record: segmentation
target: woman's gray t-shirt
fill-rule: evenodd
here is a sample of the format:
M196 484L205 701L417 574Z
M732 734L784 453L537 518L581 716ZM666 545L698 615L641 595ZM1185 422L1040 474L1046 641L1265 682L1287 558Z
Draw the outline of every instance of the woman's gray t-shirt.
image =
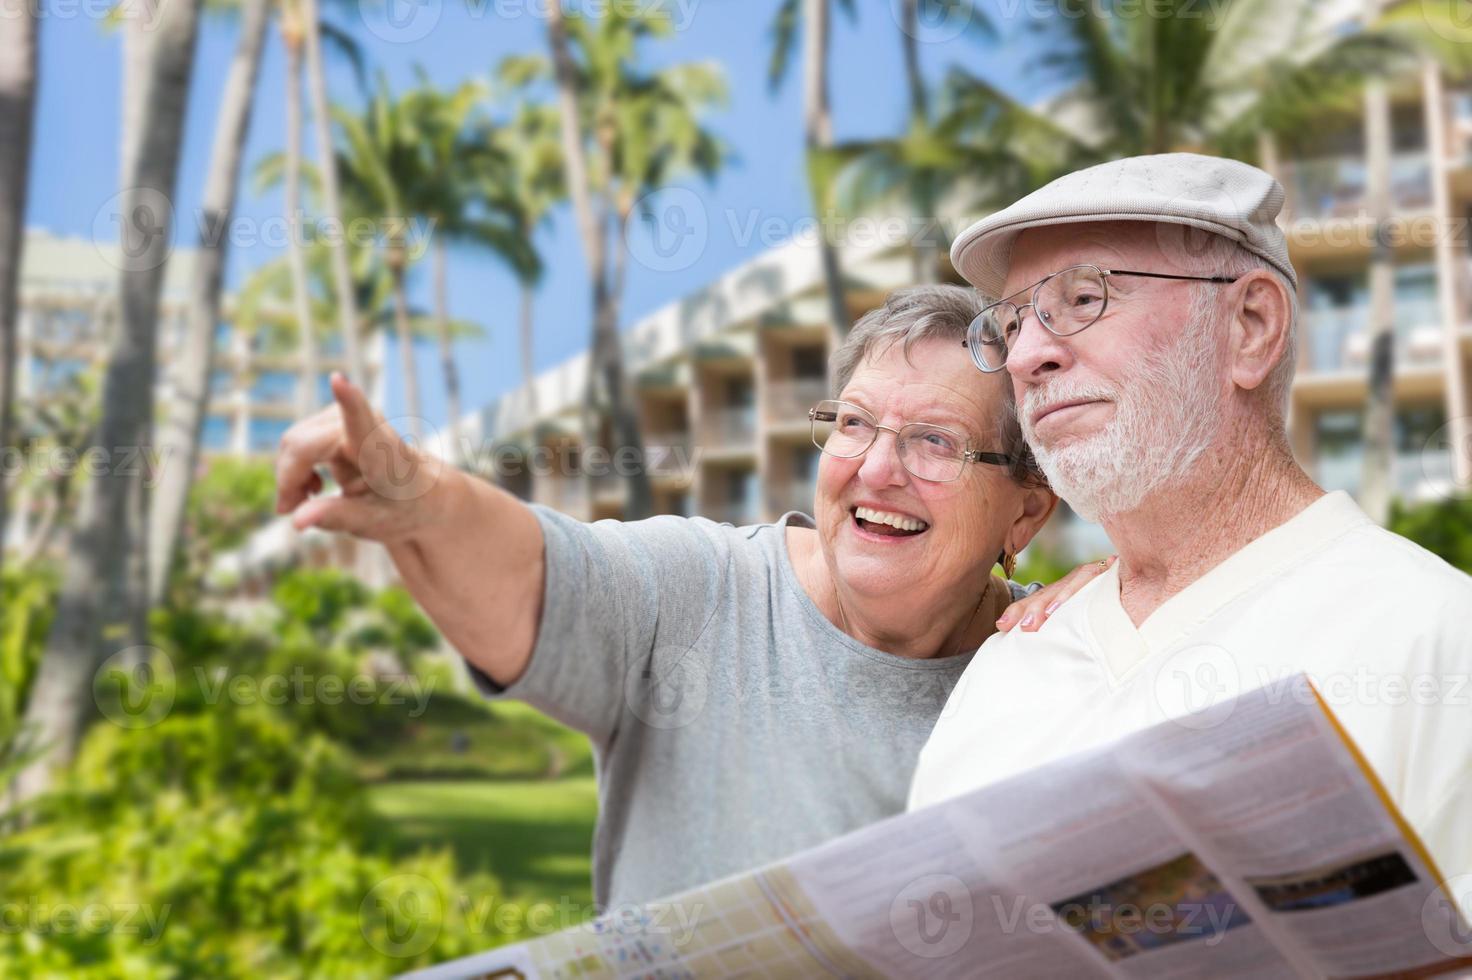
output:
M589 736L595 751L600 809L594 843L593 878L596 901L605 906L650 901L772 861L904 810L916 758L972 654L929 660L904 659L861 644L830 624L802 589L787 553L785 528L814 526L811 517L792 511L776 523L737 527L700 518L662 516L636 522L607 520L586 524L543 506L532 506L545 536L546 587L538 638L524 676L504 690L472 668L477 685L490 697L521 699Z

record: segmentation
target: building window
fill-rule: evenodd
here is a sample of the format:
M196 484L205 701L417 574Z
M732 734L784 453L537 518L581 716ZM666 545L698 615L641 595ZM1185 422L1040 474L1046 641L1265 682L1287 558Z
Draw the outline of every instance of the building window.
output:
M250 391L252 401L271 403L289 402L294 398L298 379L296 374L286 371L264 371L258 375Z
M205 451L222 452L230 449L231 427L231 422L229 418L216 415L211 415L206 417L203 423L201 437L201 446Z
M275 452L282 436L292 423L292 420L286 419L253 418L250 423L248 451L253 452Z

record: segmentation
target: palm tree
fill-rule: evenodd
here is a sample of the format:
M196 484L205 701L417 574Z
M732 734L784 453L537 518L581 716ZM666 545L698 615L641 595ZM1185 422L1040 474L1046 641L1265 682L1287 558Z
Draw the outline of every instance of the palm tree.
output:
M103 447L146 447L150 442L155 374L155 334L171 216L162 203L173 199L197 35L199 0L175 0L156 9L154 22L132 21L127 29L151 34L151 44L130 46L125 57L144 59L123 68L137 82L138 133L124 135L124 146L132 152L124 162L124 180L119 335L107 357L99 441ZM16 796L22 803L45 790L54 764L71 759L84 717L93 675L109 647L134 647L145 639L147 584L144 563L131 561L129 555L146 554L147 497L144 474L119 465L95 476L88 484L74 543L68 554L55 618L27 708L25 727L36 736L41 750L17 777Z
M381 221L383 230L380 252L394 284L393 303L410 432L417 440L423 437L422 413L407 297L407 272L410 264L422 256L411 253L411 221L416 215L412 206L414 193L427 193L426 184L435 178L427 169L422 136L411 104L393 99L382 76L361 116L337 105L331 111L343 138L335 154L334 172L340 177L346 213Z
M421 79L421 85L404 98L411 118L416 120L426 176L410 187L410 208L415 215L431 220L435 231L433 254L436 334L445 381L450 429L461 419L460 388L449 327L448 300L448 249L453 243L487 250L505 263L522 282L538 279L542 265L532 245L524 204L519 199L513 164L491 122L477 118L485 93L484 86L470 82L444 94ZM458 443L454 439L448 449L451 462L458 462Z
M25 4L0 19L0 447L12 446L13 411L17 350L17 294L23 238L36 89L38 24L35 8ZM0 473L0 565L3 565L4 538L8 523L7 489Z
M635 15L611 12L600 18L564 14L557 3L548 7L551 69L557 95L567 188L572 201L591 278L594 319L584 429L586 444L595 445L605 411L618 444L642 456L637 409L629 397L618 328L625 262L623 238L612 256L607 247L609 231L622 232L639 198L692 168L711 175L723 157L717 142L698 126L698 111L723 89L717 74L709 67L681 65L646 74L631 63L639 41L670 34L669 20L657 11ZM648 474L638 466L627 475L626 519L639 519L653 511Z
M149 525L149 602L160 600L175 556L189 491L199 459L203 420L207 410L229 233L269 17L270 0L244 0L236 53L228 73L217 120L204 194L201 238L194 264L183 346L174 374L175 396L160 435L161 458L174 462L164 467L154 496Z
M518 204L519 235L530 246L536 230L547 224L551 209L565 199L564 165L558 135L558 115L552 108L529 101L521 101L508 124L493 128L488 138L497 144L510 165L511 197ZM534 321L535 291L542 272L538 269L517 272L520 291L518 336L523 385L528 394L528 410L534 417L537 409L534 385Z
M829 218L833 209L831 185L834 175L827 154L833 146L832 116L829 92L830 24L830 0L782 0L772 26L773 48L769 71L769 86L775 90L786 78L800 23L804 34L804 139L808 157L809 187L821 231L819 242L831 332L836 342L847 334L850 324L840 261ZM856 14L853 0L836 0L851 20Z
M331 129L330 108L323 62L323 29L319 19L317 0L301 0L300 14L312 107L315 146L321 185L323 218L343 228L343 210L340 197ZM333 258L334 278L348 375L357 383L366 381L359 337L351 271L346 242L329 243Z

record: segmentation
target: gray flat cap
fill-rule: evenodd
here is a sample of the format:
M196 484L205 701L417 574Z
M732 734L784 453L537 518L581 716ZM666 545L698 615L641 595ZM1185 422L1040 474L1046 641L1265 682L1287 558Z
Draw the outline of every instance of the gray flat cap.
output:
M1297 286L1297 276L1290 261L1285 235L1275 222L1284 201L1283 187L1268 173L1240 161L1188 153L1175 153L1120 159L1068 174L969 227L952 245L951 258L956 271L988 297L1000 296L1016 239L1022 230L1048 225L1113 221L1143 221L1199 229L1229 238L1270 263ZM1190 249L1184 235L1178 247Z

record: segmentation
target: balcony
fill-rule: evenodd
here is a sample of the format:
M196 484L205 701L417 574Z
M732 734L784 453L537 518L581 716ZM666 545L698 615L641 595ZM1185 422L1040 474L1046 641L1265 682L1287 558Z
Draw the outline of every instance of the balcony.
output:
M1369 331L1370 311L1367 305L1306 311L1303 317L1303 328L1309 349L1308 370L1317 373L1332 373L1367 369L1369 353ZM1442 324L1439 304L1433 298L1397 302L1395 309L1395 358L1398 365L1425 366L1440 363L1442 349Z
M1300 161L1282 167L1281 179L1287 193L1286 213L1293 218L1341 219L1362 216L1367 208L1366 194L1367 166L1362 154L1342 157ZM1391 198L1393 210L1400 212L1417 212L1429 209L1432 204L1429 157L1425 152L1395 155L1391 162Z
M745 450L753 448L756 429L756 413L753 405L721 408L708 412L702 420L701 439L704 447L711 450Z
M829 384L826 378L801 377L774 381L768 384L766 395L766 409L768 417L776 425L782 426L799 424L805 428L808 424L807 413L816 403L829 397Z
M724 501L701 508L700 515L718 523L728 523L738 526L753 524L761 520L753 501Z
M1455 482L1454 461L1449 451L1427 449L1420 452L1398 451L1394 457L1392 491L1395 495L1408 502L1420 502L1451 494ZM1363 477L1363 449L1353 452L1320 457L1315 463L1315 479L1326 491L1344 490L1354 495L1358 495Z

